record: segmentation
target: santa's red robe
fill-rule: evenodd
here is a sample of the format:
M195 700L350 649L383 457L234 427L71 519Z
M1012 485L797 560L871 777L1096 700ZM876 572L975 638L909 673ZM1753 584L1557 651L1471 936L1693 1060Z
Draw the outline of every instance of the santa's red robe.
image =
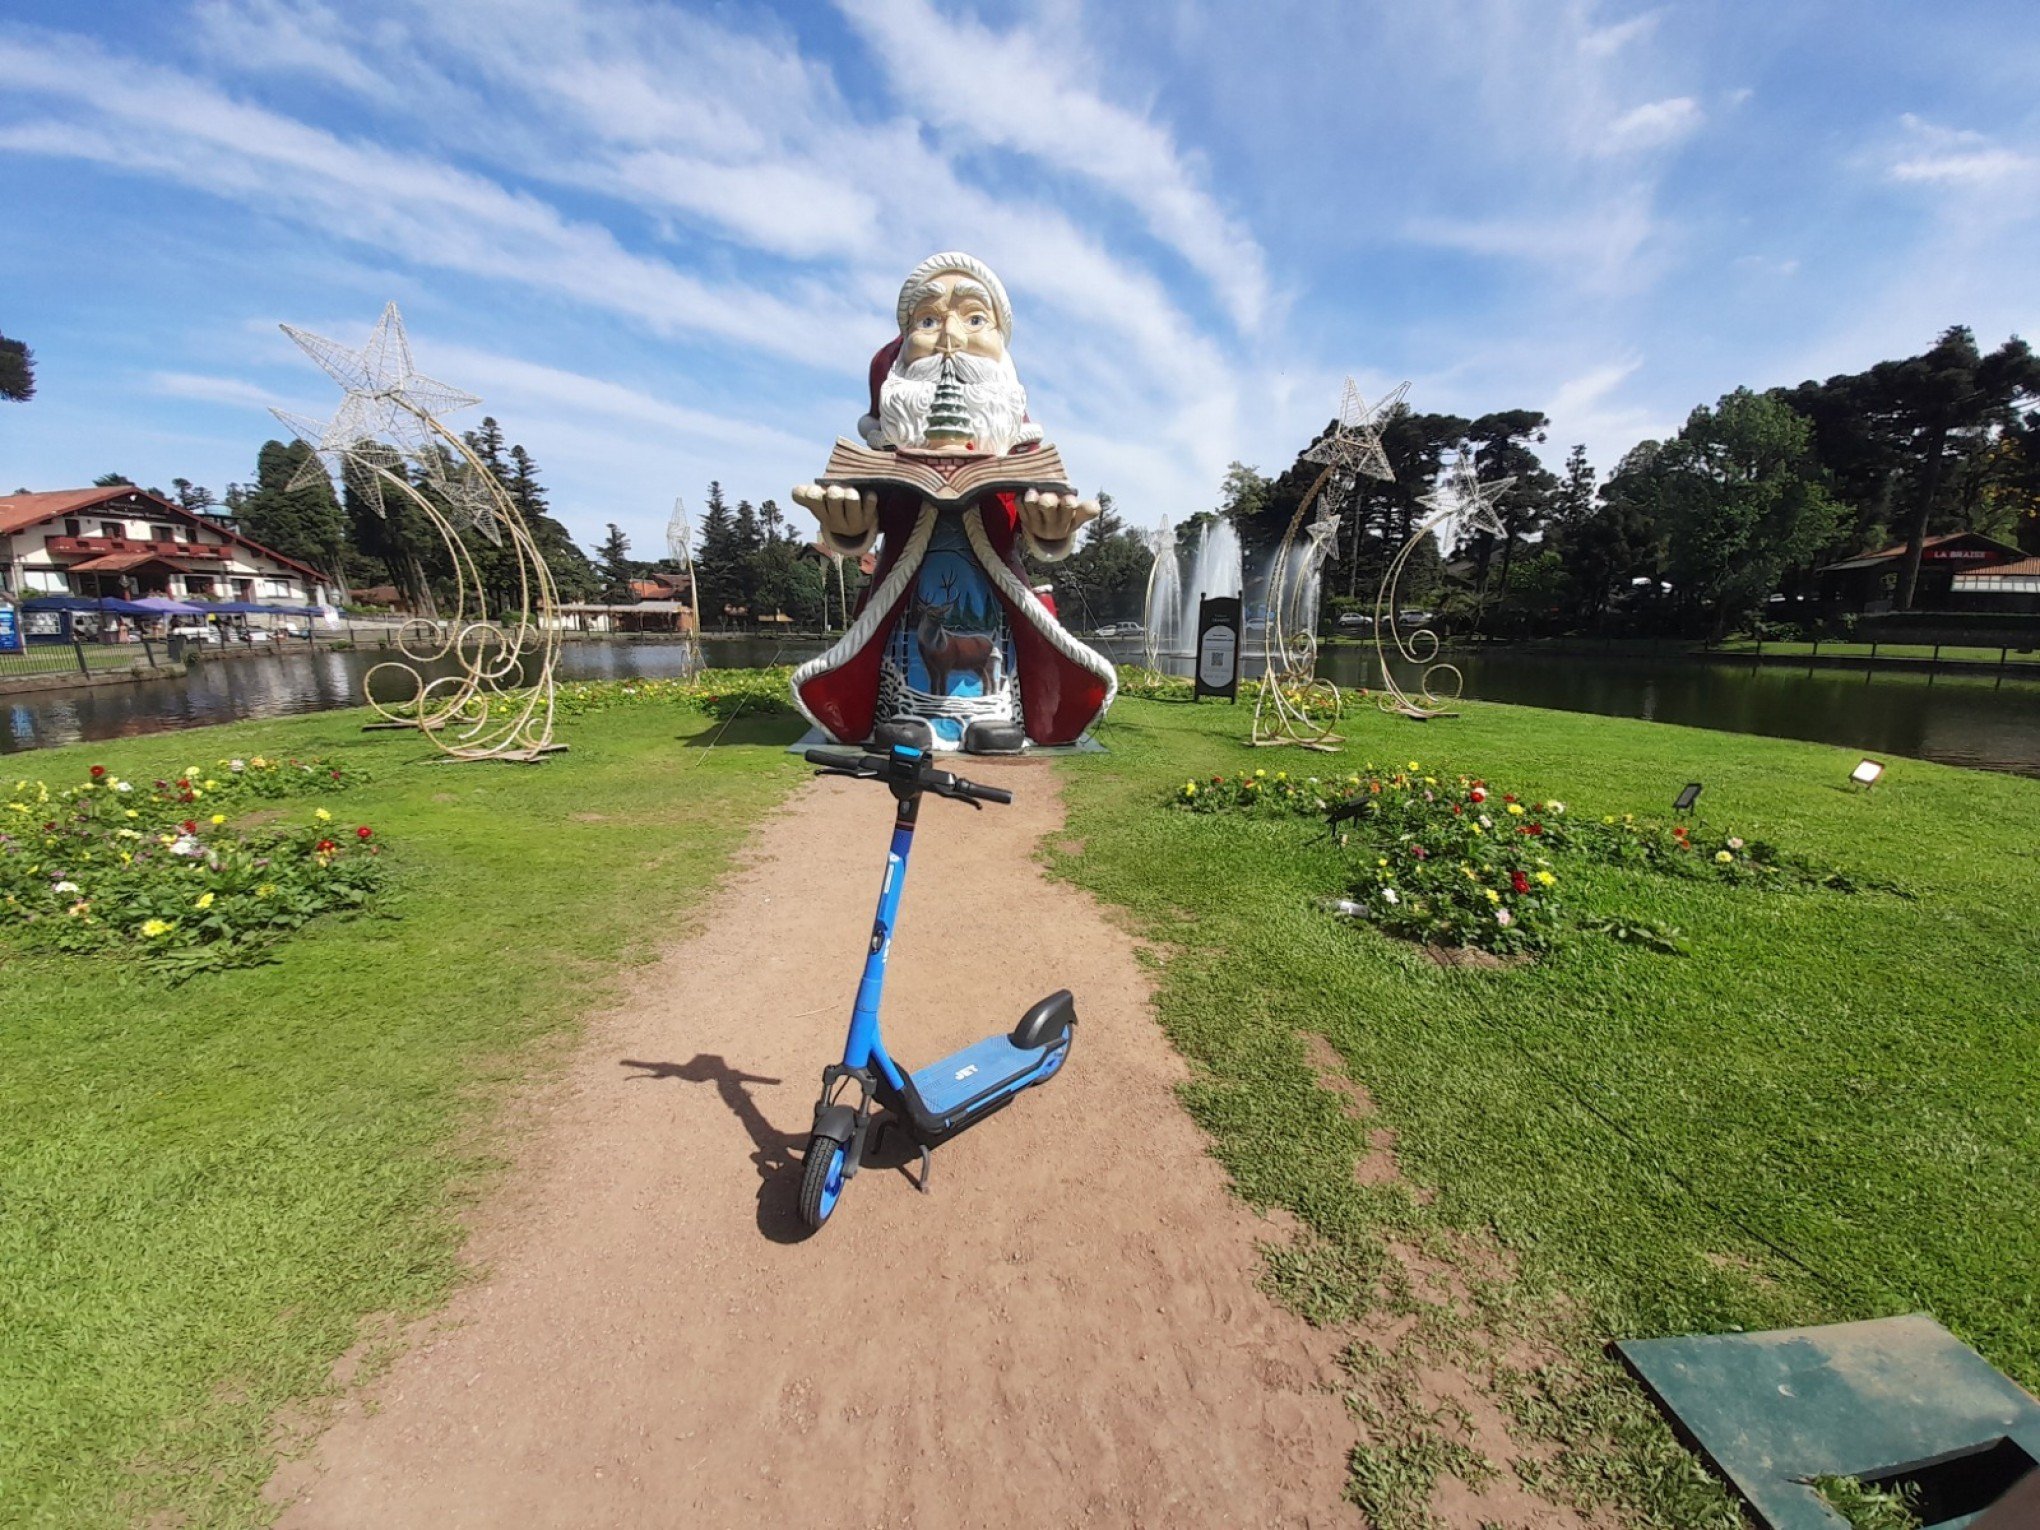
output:
M937 508L909 489L891 488L879 492L880 559L850 631L827 652L797 669L792 681L795 701L808 718L838 743L861 743L869 738L876 723L880 672L887 642L914 593L915 580L937 515L963 515L965 531L1004 613L1013 645L1023 731L1037 745L1072 744L1105 712L1117 689L1113 664L1075 639L1030 587L1018 555L1020 528L1015 496L1011 491L981 494L964 507Z

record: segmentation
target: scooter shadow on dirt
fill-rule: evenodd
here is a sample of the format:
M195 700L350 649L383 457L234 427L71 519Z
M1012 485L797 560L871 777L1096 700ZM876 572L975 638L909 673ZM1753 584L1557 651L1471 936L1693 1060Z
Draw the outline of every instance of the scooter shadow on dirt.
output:
M620 1066L640 1070L633 1078L714 1085L725 1106L736 1116L753 1143L752 1161L761 1176L756 1215L759 1231L776 1243L799 1243L814 1234L798 1214L798 1200L803 1164L796 1151L807 1143L807 1131L784 1132L770 1124L746 1085L779 1085L780 1078L745 1073L717 1054L698 1054L687 1063L619 1059ZM868 1153L864 1162L869 1168L905 1170L919 1159L900 1133L887 1133L881 1151Z

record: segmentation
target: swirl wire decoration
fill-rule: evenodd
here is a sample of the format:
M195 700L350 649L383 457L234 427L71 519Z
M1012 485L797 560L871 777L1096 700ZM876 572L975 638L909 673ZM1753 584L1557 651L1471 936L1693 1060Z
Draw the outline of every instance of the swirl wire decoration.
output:
M1409 384L1400 385L1371 407L1364 402L1352 377L1345 380L1333 431L1303 454L1306 461L1322 465L1289 522L1269 569L1263 642L1263 673L1253 720L1251 742L1257 746L1294 745L1329 752L1344 741L1336 730L1344 702L1336 684L1315 675L1317 652L1315 592L1324 563L1331 555L1341 521L1339 510L1353 495L1362 476L1388 482L1394 476L1381 441L1381 426L1401 404ZM1304 518L1315 509L1315 517L1306 529Z
M363 678L364 701L390 726L417 729L450 759L535 762L568 746L554 741L555 669L560 640L557 591L548 565L508 490L463 438L441 422L440 415L479 404L481 400L416 373L397 306L389 303L359 351L285 324L282 330L343 389L343 401L331 420L322 422L272 410L312 452L289 486L300 488L330 473L355 487L382 517L393 492L425 518L446 547L454 580L452 616L436 621L414 617L399 629L396 645L405 658L375 665ZM492 620L469 532L510 553L515 571L515 609ZM378 675L408 680L406 698L386 703L374 694ZM455 672L427 682L419 667L452 660ZM436 496L427 497L409 471L414 465Z
M1374 609L1374 638L1383 686L1378 704L1385 710L1420 721L1450 714L1448 708L1461 697L1465 680L1456 665L1438 659L1441 639L1427 626L1405 635L1398 620L1398 585L1404 567L1424 537L1450 522L1462 520L1473 528L1498 536L1505 533L1493 504L1516 480L1512 478L1480 482L1473 459L1463 450L1438 487L1418 499L1432 513L1413 531L1384 572ZM1399 657L1419 671L1416 693L1405 691L1396 680L1382 637L1386 630Z
M680 675L684 680L699 676L706 666L698 635L700 606L692 544L692 528L681 498L676 496L666 530L669 558L686 577L691 623L681 635Z

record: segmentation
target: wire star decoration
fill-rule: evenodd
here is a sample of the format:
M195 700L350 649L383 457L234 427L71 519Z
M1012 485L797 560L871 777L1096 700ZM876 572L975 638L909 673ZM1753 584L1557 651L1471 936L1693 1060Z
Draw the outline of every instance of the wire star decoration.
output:
M1419 503L1432 511L1445 514L1477 530L1496 536L1505 535L1505 529L1494 505L1516 480L1512 477L1481 482L1472 455L1463 449L1447 469L1439 485L1419 498Z
M386 513L378 467L388 467L387 447L418 459L430 475L434 426L440 416L480 404L479 398L417 373L399 310L390 301L359 350L287 324L279 328L344 390L343 402L329 421L316 421L281 410L271 412L314 452L288 487L303 488L321 473L343 474L349 462L366 469L356 479L379 515Z
M1352 491L1360 476L1391 482L1395 475L1382 443L1382 428L1403 401L1410 384L1401 384L1370 407L1365 403L1352 377L1345 378L1333 431L1303 454L1305 460L1328 467L1337 488L1343 493Z

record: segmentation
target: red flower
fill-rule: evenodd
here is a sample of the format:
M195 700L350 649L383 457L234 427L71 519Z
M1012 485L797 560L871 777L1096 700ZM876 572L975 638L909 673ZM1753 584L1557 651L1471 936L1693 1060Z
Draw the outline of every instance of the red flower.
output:
M369 826L363 825L356 828L357 839L365 841L371 837L373 831Z
M1487 800L1487 793L1481 786L1475 785L1469 793L1471 800L1478 804Z
M195 835L198 831L198 826L195 820L185 820L180 825L181 830L188 835Z
M1223 784L1224 777L1215 775L1211 779L1213 784Z
M336 851L338 847L335 841L328 839L321 839L315 846L315 851L322 854L328 854Z
M1513 891L1519 895L1527 895L1530 890L1530 884L1525 874L1521 870L1511 872L1511 883Z
M1687 836L1688 830L1683 826L1675 826L1672 831L1675 838L1683 839Z
M1462 815L1463 811L1460 805L1455 803L1451 805L1451 811L1456 816Z
M1532 836L1542 836L1545 832L1544 827L1540 822L1533 822L1527 826L1526 832Z
M1428 852L1420 845L1414 845L1412 848L1412 854L1414 858L1421 860L1428 857Z
M330 770L331 778L337 780L341 778L342 772L337 768Z
M181 790L189 789L191 783L189 779L181 778L176 782L177 788Z
M106 774L106 768L102 765L94 764L89 769L89 773L92 779L97 780L103 778Z

